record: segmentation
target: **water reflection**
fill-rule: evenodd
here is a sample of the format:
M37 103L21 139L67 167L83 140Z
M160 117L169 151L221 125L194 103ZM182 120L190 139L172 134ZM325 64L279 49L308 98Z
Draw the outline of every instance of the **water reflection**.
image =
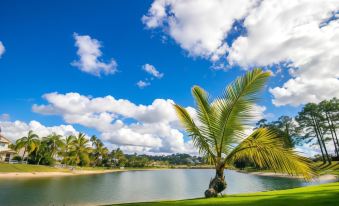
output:
M141 171L122 172L116 173L86 176L45 178L35 179L13 179L0 181L0 199L2 205L23 205L27 206L34 205L93 205L123 202L146 201L169 199L183 199L203 196L203 192L207 187L210 179L214 174L214 170L204 170L200 169L188 170L179 170ZM302 180L272 177L263 177L235 172L236 171L226 171L225 174L228 186L225 193L230 194L282 189L304 186L310 184L318 184L322 182L307 183Z

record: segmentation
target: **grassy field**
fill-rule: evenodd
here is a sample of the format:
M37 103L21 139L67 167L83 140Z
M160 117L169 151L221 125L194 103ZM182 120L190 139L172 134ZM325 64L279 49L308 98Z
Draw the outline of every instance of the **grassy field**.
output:
M314 162L313 165L315 168L318 175L323 175L328 174L339 175L339 161L332 161L332 163L331 165L327 164L329 163L323 164L323 162ZM259 170L255 168L248 167L244 169L244 171L249 172L275 172L272 170ZM231 167L228 168L231 169L235 169L237 168Z
M209 199L196 199L176 201L148 202L150 203L139 203L119 204L117 205L124 206L163 206L176 205L191 206L210 205L245 206L290 206L321 206L325 205L330 206L339 206L339 182L333 183L307 187L285 190L265 192L253 193L251 194L233 195Z
M66 172L70 170L64 169L54 168L52 167L40 165L21 164L14 164L0 163L0 173L19 172Z

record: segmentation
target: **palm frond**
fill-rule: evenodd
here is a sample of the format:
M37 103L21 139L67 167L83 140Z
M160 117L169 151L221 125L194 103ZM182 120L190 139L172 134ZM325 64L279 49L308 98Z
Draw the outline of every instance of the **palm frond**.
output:
M218 135L217 135L222 143L221 152L226 152L222 150L227 150L231 144L235 141L237 137L241 136L243 130L245 125L249 123L253 118L252 111L254 103L258 100L258 95L262 89L270 75L269 72L264 72L260 69L255 69L238 78L232 83L227 86L222 96L218 98L213 104L213 106L217 112Z
M220 146L220 142L218 142L218 138L216 136L216 132L218 131L216 127L216 121L215 120L216 116L213 108L210 103L208 93L198 86L194 86L192 89L192 94L195 100L196 104L196 110L197 116L201 124L199 128L202 134L213 144L214 148L217 153Z
M188 134L192 139L193 143L196 148L198 148L200 154L208 156L215 160L215 155L213 151L211 149L211 142L209 142L209 139L205 137L195 123L193 119L187 111L187 110L179 105L174 104L174 108L181 123L186 130Z
M306 158L299 155L290 148L284 147L284 142L283 138L279 136L279 134L274 131L267 128L260 128L255 131L235 148L226 158L226 163L231 164L237 161L245 160L250 162L256 165L257 167L267 169L271 169L276 172L286 173L293 176L302 176L306 179L311 179L315 174L314 169L311 164L310 160Z

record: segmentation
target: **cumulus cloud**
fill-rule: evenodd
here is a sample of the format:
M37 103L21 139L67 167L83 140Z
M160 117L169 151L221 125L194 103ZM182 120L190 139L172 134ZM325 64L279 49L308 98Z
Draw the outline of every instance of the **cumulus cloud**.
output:
M245 69L257 66L269 67L278 66L278 70L282 67L288 70L291 78L280 86L269 89L274 98L273 103L278 106L283 105L299 105L308 102L318 102L335 96L339 98L339 66L339 18L339 0L333 0L287 0L283 1L273 0L253 1L249 0L239 1L230 1L214 0L210 1L196 0L179 1L171 0L155 0L147 13L141 18L148 29L160 28L171 37L185 50L192 56L197 56L209 59L213 62L227 59L227 63L221 63L221 68L225 65L239 65ZM244 32L237 33L229 46L225 40L233 30L237 30L234 22L240 22ZM282 72L277 72L276 75Z
M4 121L0 120L1 134L9 139L14 142L15 141L20 138L27 135L28 131L32 130L41 137L47 136L48 135L52 133L56 133L61 135L63 136L74 135L78 133L74 128L72 125L65 125L53 126L49 127L41 124L40 122L33 120L28 123L21 121Z
M153 65L149 64L146 64L142 66L143 70L155 77L160 79L161 78L165 75L164 74L159 72Z
M111 96L99 97L91 97L82 95L78 93L68 93L64 94L54 93L49 93L42 96L49 104L37 105L32 106L33 111L41 114L50 115L60 115L69 124L79 124L86 127L96 129L104 141L123 148L130 152L142 152L163 154L176 153L186 153L197 154L197 150L195 150L191 141L185 141L183 130L179 123L175 112L173 108L174 101L169 99L155 99L150 105L137 105L130 101L125 99L117 99ZM264 115L266 108L262 106L255 105L253 114L257 117L257 120L261 119ZM187 107L186 108L193 118L198 123L194 107Z
M106 63L99 59L102 55L102 53L100 49L102 46L100 42L96 39L89 37L91 36L85 35L78 35L76 32L74 35L75 43L75 45L78 49L77 53L80 59L77 61L72 62L72 65L77 67L82 71L96 76L100 76L102 72L104 75L113 74L117 71L117 65L116 60L112 59L107 63Z
M83 126L96 129L100 133L103 140L112 144L126 147L130 149L133 148L149 152L166 153L173 153L177 152L184 153L186 152L193 153L191 143L185 142L183 133L180 130L177 118L173 106L174 102L169 99L156 99L149 105L137 105L125 99L116 99L111 96L93 98L75 93L60 94L58 93L49 93L42 96L49 103L44 105L33 105L33 111L41 114L52 115L61 115L65 121L70 124L79 124ZM187 108L191 111L194 108Z
M216 61L227 52L228 44L224 41L235 20L244 18L251 7L252 7L258 2L254 0L230 0L226 1L222 0L212 0L208 1L204 0L187 0L183 1L169 0L155 0L152 4L147 14L142 17L142 20L146 27L150 29L160 28L170 36L185 50L193 57L197 56Z
M151 85L151 83L146 81L140 80L135 84L140 88L144 88Z
M270 91L274 97L273 103L278 106L289 104L295 106L309 102L316 102L339 95L339 90L337 90L339 83L339 40L339 23L338 19L328 20L333 17L333 12L339 9L339 1L325 1L311 0L289 1L268 0L261 2L260 6L252 10L245 20L244 25L248 31L248 35L237 38L234 42L229 52L228 59L231 63L236 63L244 67L272 65L284 62L288 62L287 67L290 68L289 72L292 78L286 82L280 87L271 88Z
M2 42L0 40L0 58L1 58L5 51L5 48Z

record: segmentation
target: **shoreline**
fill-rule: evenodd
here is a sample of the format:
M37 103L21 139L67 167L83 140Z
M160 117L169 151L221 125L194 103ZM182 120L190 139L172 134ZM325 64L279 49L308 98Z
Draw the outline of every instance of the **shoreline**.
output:
M21 178L34 178L49 177L53 177L72 176L87 175L104 174L106 173L121 172L126 170L102 170L104 171L96 170L75 170L77 171L61 172L63 171L57 172L14 172L0 173L0 179Z
M187 169L197 169L195 168L127 168L123 169L118 169L96 170L81 170L67 171L45 172L0 172L0 179L23 178L33 178L54 177L73 176L88 175L92 175L112 173L116 172L139 171L152 171L156 170ZM290 176L286 174L281 173L267 172L248 172L239 170L235 170L236 172L247 174L259 176L274 177L288 178L297 179L302 179L302 177L296 176ZM330 181L334 180L339 181L339 176L331 174L326 174L318 176L313 180L317 181Z
M298 176L291 176L287 174L282 173L266 172L250 172L238 171L238 172L247 174L259 176L274 177L288 178L297 179L303 179L302 177ZM323 174L325 175L320 175L316 177L313 181L324 181L339 180L339 177L337 175L329 174Z
M76 176L87 175L91 175L104 174L117 172L138 171L146 171L159 170L163 170L165 169L151 168L147 168L145 169L117 169L97 170L81 170L67 171L47 172L6 172L0 173L0 179L22 178L34 178L53 177Z

